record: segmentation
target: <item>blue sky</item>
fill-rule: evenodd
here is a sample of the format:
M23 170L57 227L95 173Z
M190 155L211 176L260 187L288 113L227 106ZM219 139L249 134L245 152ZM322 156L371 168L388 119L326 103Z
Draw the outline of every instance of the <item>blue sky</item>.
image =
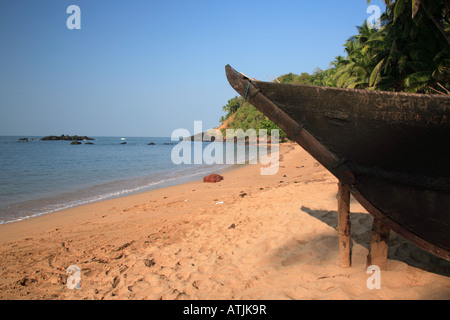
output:
M344 55L343 44L368 17L366 0L307 0L247 0L213 0L153 1L47 0L31 1L1 0L0 6L0 135L41 136L47 135L74 134L96 136L169 136L176 128L184 128L192 132L194 121L201 120L205 130L219 125L223 105L236 94L226 80L224 68L227 64L252 77L264 80L288 73L313 72L316 67L326 69L335 56ZM65 23L70 16L65 9L73 4L81 8L81 30L69 30ZM372 0L372 4L385 8L381 0Z

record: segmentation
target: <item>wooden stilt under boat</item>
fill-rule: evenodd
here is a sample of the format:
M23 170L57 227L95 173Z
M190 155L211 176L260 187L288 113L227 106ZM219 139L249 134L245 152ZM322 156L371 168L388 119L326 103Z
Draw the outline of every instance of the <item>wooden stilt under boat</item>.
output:
M338 202L338 228L337 226L339 241L339 262L340 266L345 268L351 266L351 243L350 230L351 226L350 219L350 191L348 186L339 181L338 188L337 198Z
M374 265L378 266L382 272L387 270L387 260L388 242L390 231L389 227L385 225L378 219L374 219L370 239L370 244L369 253L367 257L367 266Z
M226 66L226 74L229 82L235 90L281 128L289 137L300 145L344 184L348 186L352 194L379 223L391 229L403 237L439 257L450 261L450 97L446 96L343 89L256 81Z

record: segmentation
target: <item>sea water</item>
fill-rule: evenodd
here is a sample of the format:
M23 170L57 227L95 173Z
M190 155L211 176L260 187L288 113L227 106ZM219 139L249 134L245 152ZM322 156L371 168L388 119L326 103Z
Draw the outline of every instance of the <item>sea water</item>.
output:
M20 137L0 137L0 224L21 220L85 204L197 180L208 174L221 172L234 164L174 164L171 159L172 150L177 143L168 138L96 137L94 141L84 141L79 145L71 145L70 141L41 141L39 137L26 137L28 142L19 141ZM246 159L253 158L254 154L246 153ZM207 142L200 142L203 148L207 147ZM228 148L223 144L225 157ZM155 145L148 145L151 141Z

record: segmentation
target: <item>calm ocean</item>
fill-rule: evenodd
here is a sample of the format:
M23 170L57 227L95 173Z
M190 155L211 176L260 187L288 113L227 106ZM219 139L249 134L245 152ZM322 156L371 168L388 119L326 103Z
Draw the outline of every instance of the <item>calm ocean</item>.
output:
M81 145L71 145L69 141L40 141L38 137L27 137L30 142L19 142L19 137L0 137L0 224L21 220L89 203L201 179L205 175L222 171L231 165L182 164L176 166L171 159L171 153L175 143L168 138L138 138L104 137L94 137L93 145L88 145L85 140ZM209 143L200 143L204 149ZM148 145L151 141L156 145ZM247 154L246 158L253 156Z

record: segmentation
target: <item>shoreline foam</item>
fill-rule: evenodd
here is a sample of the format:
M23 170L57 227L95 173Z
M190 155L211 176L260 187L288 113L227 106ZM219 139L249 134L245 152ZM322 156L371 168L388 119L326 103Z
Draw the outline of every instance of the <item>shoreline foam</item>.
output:
M116 178L107 172L100 176L102 181L84 178L84 183L71 184L71 176L59 177L60 186L52 189L45 185L45 177L41 177L44 187L41 183L37 184L35 179L32 184L31 188L21 188L24 190L18 190L17 186L11 190L6 189L9 193L10 198L2 198L0 209L0 225L13 222L20 221L55 212L87 204L143 192L196 180L209 173L226 170L231 164L212 165L203 164L192 166L177 166L153 172L147 168L138 176L135 171L128 177L123 175ZM113 138L107 138L103 143L102 147L111 143ZM8 183L14 183L6 179L14 179L6 176L5 188L9 187ZM22 179L18 184L27 185L26 181ZM67 181L62 188L60 181ZM170 163L170 149L168 155Z
M92 196L82 196L76 193L67 193L54 197L31 200L12 205L16 208L33 205L33 203L40 203L52 201L55 203L47 204L32 212L26 212L23 216L11 218L11 220L0 221L0 225L7 224L34 218L44 215L82 206L107 200L119 198L163 188L165 188L176 185L180 185L189 182L201 179L204 175L215 172L225 172L233 169L234 165L218 169L210 168L203 168L205 171L191 172L185 173L185 174L161 180L151 182L147 184L110 192L108 193L99 193ZM107 184L94 186L87 189L103 188L106 185L114 185L118 181ZM63 201L57 201L56 199L66 198L71 196L73 197Z

